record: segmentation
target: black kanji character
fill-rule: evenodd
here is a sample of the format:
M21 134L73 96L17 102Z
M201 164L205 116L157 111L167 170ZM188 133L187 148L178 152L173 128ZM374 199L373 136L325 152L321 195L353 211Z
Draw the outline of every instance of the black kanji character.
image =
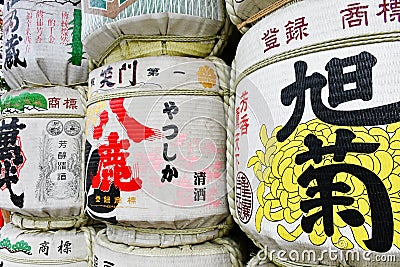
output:
M39 254L43 253L43 255L44 253L47 257L49 253L49 242L45 241L43 241L43 242L38 245L40 245L39 250Z
M194 188L194 201L205 201L206 199L206 188Z
M326 78L319 73L315 73L310 76L306 76L307 65L304 61L299 61L294 64L296 81L282 90L281 95L281 101L283 105L288 106L296 99L295 109L291 117L287 123L277 134L277 138L280 143L291 135L299 123L303 115L305 106L305 90L310 89L312 109L317 118L327 123L342 126L369 126L382 125L394 123L400 121L400 102L393 103L381 106L366 109L346 111L328 109L322 101L321 95L322 89L327 83ZM371 99L371 94L372 78L371 71L376 62L376 58L368 52L363 52L358 55L341 60L333 59L325 66L328 71L330 89L334 90L330 94L330 101L334 105L338 105L347 101L358 99ZM343 89L344 84L352 83L355 81L356 85L356 89L347 91ZM343 73L343 67L356 65L356 71L348 73Z
M364 101L368 101L372 99L373 92L372 91L372 67L377 63L377 59L371 54L367 52L363 52L358 55L342 59L336 58L331 59L325 67L328 72L328 78L329 94L328 101L331 107L336 107L340 104L354 100L361 99ZM352 72L344 73L344 68L350 66L356 66L356 70ZM343 85L355 83L355 89L345 89Z
M347 196L333 196L333 192L347 193L351 191L351 187L343 182L333 182L335 176L339 173L346 173L354 176L364 183L366 188L370 204L372 223L372 238L368 240L363 241L367 248L373 251L382 252L386 252L391 249L394 232L393 213L390 200L386 188L380 178L373 172L361 166L350 164L335 164L316 168L309 166L304 173L299 176L298 183L302 188L307 188L306 195L312 198L318 193L320 197L315 199L306 200L300 201L300 208L305 214L314 208L321 207L320 211L312 215L303 217L301 223L302 229L307 233L311 233L316 222L321 218L323 219L324 231L327 236L334 235L333 220L334 205L339 205L348 206L354 204L354 198ZM364 217L359 211L352 209L346 209L337 213L347 224L353 227L357 227L363 225L365 221ZM313 180L316 180L317 186L308 187Z
M113 66L112 68L109 64L108 67L104 70L102 70L100 76L103 77L103 80L100 81L100 88L103 88L105 84L107 87L111 87L115 85L116 84L108 80L112 78L112 74Z
M17 195L13 192L12 188L12 184L16 184L19 178L18 175L18 167L23 164L24 160L21 148L19 144L17 144L17 138L19 133L22 129L26 128L26 124L17 124L20 120L17 118L12 118L11 122L8 125L3 119L0 129L0 168L4 168L4 175L2 179L0 179L0 187L6 186L10 194L10 198L14 205L22 209L24 202L24 193Z
M194 185L205 185L206 179L206 172L195 172L194 175Z
M22 67L26 68L27 64L25 59L23 59L23 62L19 57L20 51L17 47L23 39L22 37L17 35L18 34L12 34L10 39L7 40L5 44L5 54L6 52L4 66L6 70L12 68L13 66L16 67L19 65Z
M69 254L72 250L71 246L72 246L71 242L69 241L67 241L61 240L61 242L59 246L58 247L58 252L61 254L66 253L64 254Z
M147 71L148 72L147 76L158 76L159 74L159 72L160 68L148 68Z
M298 125L300 123L302 116L304 112L305 104L305 92L307 89L316 90L321 90L327 83L326 78L319 73L315 73L310 76L306 77L307 68L307 64L303 61L299 61L294 64L296 81L290 85L284 88L281 93L281 101L283 105L288 106L296 99L295 109L291 117L287 123L277 134L277 140L281 142L288 138Z

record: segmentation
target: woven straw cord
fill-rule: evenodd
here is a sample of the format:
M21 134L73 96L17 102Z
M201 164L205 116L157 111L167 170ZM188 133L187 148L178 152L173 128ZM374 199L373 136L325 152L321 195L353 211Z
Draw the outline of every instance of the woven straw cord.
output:
M44 84L32 82L31 81L23 80L22 84L20 88L15 90L24 89L46 87L54 87L59 86L73 88L79 86L86 86L87 84L87 82L82 82L70 84L60 84L44 83Z
M239 23L238 22L237 28L241 31L245 32L250 28L245 26L256 23L264 17L289 4L291 4L297 2L304 1L302 0L279 0L261 10L246 20Z
M88 262L88 266L92 266L93 253L93 249L92 243L94 238L96 234L92 227L82 227L76 232L82 231L85 238L88 256L84 258L56 259L48 259L42 260L34 259L18 258L10 256L4 253L0 252L0 259L4 260L8 262L18 263L29 266L44 265L58 265L56 266L67 264L82 262Z
M238 16L234 7L234 0L226 0L226 7L227 13L228 13L231 20L234 25L240 25L243 23L243 20ZM241 28L237 27L240 32L244 34L244 33L248 31L250 27L246 27L244 24Z
M269 65L273 64L289 59L310 54L315 53L343 48L359 46L363 45L400 41L400 31L394 31L392 32L385 32L342 38L324 42L322 42L287 51L273 56L265 59L249 67L242 72L237 79L233 85L234 89L242 79L254 72Z
M195 245L188 245L180 246L169 248L143 248L121 244L113 243L108 240L105 233L105 230L101 230L97 235L96 240L97 244L101 246L106 249L109 249L116 252L123 253L134 255L150 257L181 257L190 256L186 253L188 253L193 256L221 255L227 255L224 253L229 253L230 260L233 267L243 267L243 261L242 255L236 243L228 238L217 238L212 241L201 244ZM220 250L210 250L210 244L221 246ZM191 249L203 247L206 249L204 251L197 249L193 250ZM195 253L189 253L192 251Z
M84 231L85 239L88 251L88 266L92 266L93 260L93 244L95 240L96 234L96 232L93 227L82 227L84 228L80 228Z
M201 234L216 230L219 230L219 237L225 236L230 230L233 226L233 221L231 216L229 216L220 224L207 227L203 227L190 229L164 229L144 228L140 228L129 226L114 225L107 223L107 227L108 227L120 230L141 232L142 233L154 234L165 235L192 235Z
M112 94L102 95L96 96L90 99L87 103L87 107L98 102L109 100L117 98L139 97L146 96L155 96L178 95L189 95L212 96L220 96L220 92L202 90L184 89L178 88L180 89L163 90L143 91L125 92L121 92Z
M86 225L88 218L82 213L82 215L74 217L49 217L43 218L45 217L36 217L28 216L16 213L11 213L11 222L22 229L52 230L72 228L78 228Z
M225 238L218 238L210 242L223 246L229 253L230 259L233 267L243 267L243 256L239 248L236 243L229 239Z
M104 63L105 59L109 56L114 49L119 46L122 41L139 41L148 42L152 41L167 42L202 42L216 40L226 39L226 35L224 36L216 35L218 36L185 36L155 35L147 36L126 34L128 35L122 35L117 38L108 46L99 59L98 62L93 61L94 65L100 66Z
M91 263L93 261L89 258L75 258L59 260L60 259L54 259L40 260L21 258L11 257L1 252L0 253L0 259L9 262L17 263L28 266L47 265L57 265L57 266L61 265L74 263L86 261L91 264L87 266L92 266Z
M227 44L227 40L228 38L231 34L233 30L233 26L230 20L226 15L226 7L225 5L221 8L225 9L223 11L224 19L223 17L224 24L222 30L221 28L220 37L218 40L209 56L219 56Z
M107 224L107 228L114 229L122 231L146 234L151 235L159 235L163 241L166 237L166 236L170 235L177 236L181 236L182 238L185 236L206 234L212 232L216 230L218 231L217 236L214 236L214 238L219 238L227 235L233 226L233 220L231 216L229 216L220 224L207 227L203 227L191 229L161 229L143 228L139 228L128 226L124 226L109 224ZM169 246L159 245L159 247L167 247ZM165 242L161 241L162 245Z
M232 63L231 76L231 81L230 79L232 93L228 100L229 104L227 126L227 139L226 148L227 146L226 156L227 164L226 162L227 176L227 186L228 200L229 208L235 222L240 226L240 224L236 212L235 194L234 167L234 146L235 116L235 102L236 94L235 96L236 91L233 86L236 75L235 70L235 59Z
M81 136L82 145L81 158L81 182L80 186L81 190L80 193L81 205L80 214L82 215L78 216L86 221L83 225L87 225L89 221L89 219L85 214L85 203L84 199L85 195L85 172L86 168L85 163L85 151L84 146L86 139L84 132ZM88 87L86 86L77 86L73 88L77 90L78 90L80 94L82 104L83 102L82 108L84 112L84 118L86 118L87 110L87 102L88 98L87 95L88 91ZM92 258L89 259L92 260Z
M8 118L16 118L14 117L21 118L85 118L85 115L75 114L55 113L46 113L42 112L40 113L20 113L8 114L4 114L0 115L0 120Z
M214 65L216 68L216 74L218 78L220 90L218 95L223 96L224 103L225 121L226 123L228 119L229 102L229 99L231 95L230 86L230 73L231 69L223 60L219 58L214 56L210 56L205 59L212 61Z

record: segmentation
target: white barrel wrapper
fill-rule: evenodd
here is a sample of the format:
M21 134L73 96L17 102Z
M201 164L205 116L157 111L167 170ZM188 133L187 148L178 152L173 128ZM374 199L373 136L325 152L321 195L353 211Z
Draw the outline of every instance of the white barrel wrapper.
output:
M76 0L72 1L30 1L23 0L19 1L5 1L3 33L3 69L5 80L12 90L18 88L24 84L39 84L68 85L86 82L88 75L88 65L87 56L83 50L81 40L82 18L80 2Z
M237 267L241 266L242 258L237 246L234 242L227 238L221 238L214 241L192 246L189 245L169 248L148 248L132 247L122 244L117 244L113 243L108 240L104 230L101 230L97 235L95 240L93 250L93 266L104 266L108 264L110 266L128 267L151 266L176 266L181 267L188 266L209 267L207 266L224 267Z
M27 216L39 217L43 219L48 219L73 217L81 215L83 186L82 175L82 146L86 105L85 94L85 86L74 89L63 87L51 87L47 88L35 88L11 91L3 95L1 99L1 116L0 137L2 153L1 165L2 169L0 198L1 208Z
M205 57L211 54L216 54L222 47L222 41L218 41L218 35L226 36L228 19L225 14L225 4L222 0L210 1L188 1L176 0L172 1L132 0L117 1L87 0L82 2L84 14L84 20L82 37L85 48L92 59L98 61L111 45L116 44L120 47L120 61L124 53L130 55L124 59L147 56L153 56L165 54L172 55ZM127 45L130 40L137 41L143 36L168 37L188 37L207 38L195 40L183 39L176 42L172 39L166 42L148 39L146 44ZM127 41L121 42L124 37Z
M236 121L234 157L235 173L235 212L241 227L278 263L288 267L296 264L370 266L397 266L400 260L399 207L399 131L398 57L400 50L398 43L400 24L393 5L384 5L379 1L329 1L307 0L287 6L266 17L250 29L243 37L238 47L231 84L236 84Z
M181 229L215 226L228 216L226 193L225 162L225 124L224 105L221 95L220 82L216 68L212 61L208 60L164 56L135 59L110 64L91 72L86 129L86 166L87 212L94 218L135 227Z
M92 239L95 235L94 230L90 227L84 227L76 229L52 231L26 230L22 230L12 224L6 224L0 231L0 265L5 267L40 266L48 267L53 266L83 267L92 266Z

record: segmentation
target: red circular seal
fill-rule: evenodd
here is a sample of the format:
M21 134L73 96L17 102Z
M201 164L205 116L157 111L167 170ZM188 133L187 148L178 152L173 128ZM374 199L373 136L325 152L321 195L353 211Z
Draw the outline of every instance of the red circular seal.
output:
M253 205L253 194L250 182L246 175L242 172L238 172L235 182L235 197L236 209L238 217L242 223L246 224L249 222L252 215Z

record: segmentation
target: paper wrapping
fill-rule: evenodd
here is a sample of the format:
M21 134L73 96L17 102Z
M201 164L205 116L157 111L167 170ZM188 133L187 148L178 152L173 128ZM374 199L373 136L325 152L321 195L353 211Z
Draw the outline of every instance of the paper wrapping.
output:
M111 243L107 238L104 231L100 231L96 237L93 250L93 266L101 266L105 264L113 266L129 267L144 266L195 266L204 267L208 266L229 267L233 266L230 257L228 250L222 245L207 242L199 245L174 247L168 248L148 248L132 247L122 244Z
M174 36L185 37L207 37L227 34L222 31L226 19L224 5L222 0L206 2L191 1L159 1L141 0L137 1L129 0L119 5L114 1L107 2L103 1L88 1L83 1L83 26L82 39L87 52L93 60L98 61L116 39L128 36L149 36L170 37ZM128 38L124 41L118 42L116 54L110 56L109 63L131 58L162 55L164 54L180 56L187 56L206 57L213 51L217 38L213 38L205 40L182 40L175 42L171 40L162 42L158 40L145 40L145 42L131 43L134 39ZM120 54L128 54L124 58L114 59Z
M225 162L225 124L224 105L220 94L219 81L215 67L211 61L205 60L165 56L135 59L114 63L90 72L90 83L86 130L86 212L94 218L120 224L141 227L178 229L214 226L228 216L226 193Z
M238 47L233 83L237 85L234 161L235 167L235 211L241 227L280 264L296 263L337 266L346 263L352 266L395 266L399 262L398 209L399 178L398 159L398 94L397 55L400 51L397 44L399 24L390 6L385 9L375 1L363 1L358 4L351 1L317 1L309 0L290 5L263 19L244 35Z
M81 40L82 20L80 1L47 1L45 2L20 0L22 1L5 1L3 32L3 71L6 82L12 89L16 89L25 84L58 85L69 85L86 82L88 75L88 58L83 49Z
M2 169L0 198L1 208L24 215L50 219L56 217L73 217L81 215L83 185L82 174L82 147L84 127L85 107L85 88L74 89L63 87L51 87L47 88L35 88L11 91L1 97L1 115L2 115L0 136L2 153L1 165Z

